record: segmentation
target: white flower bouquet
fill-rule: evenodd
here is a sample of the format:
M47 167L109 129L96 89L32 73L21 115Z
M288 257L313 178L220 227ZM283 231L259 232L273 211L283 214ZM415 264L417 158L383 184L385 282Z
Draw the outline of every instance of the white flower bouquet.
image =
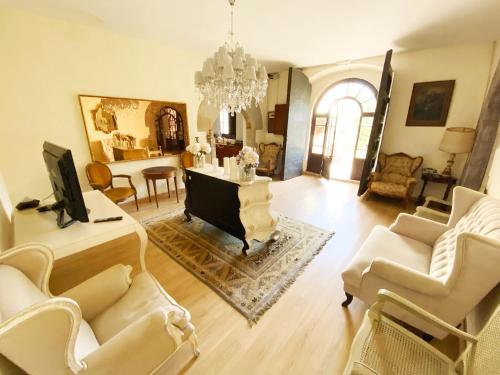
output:
M203 161L205 155L211 152L211 146L207 143L192 143L186 147L186 151L190 152L194 157L195 161L195 166L199 167L203 167L204 162Z
M239 153L237 159L240 167L241 173L241 179L246 180L252 180L255 175L255 169L259 163L259 156L255 150L249 146L245 146Z

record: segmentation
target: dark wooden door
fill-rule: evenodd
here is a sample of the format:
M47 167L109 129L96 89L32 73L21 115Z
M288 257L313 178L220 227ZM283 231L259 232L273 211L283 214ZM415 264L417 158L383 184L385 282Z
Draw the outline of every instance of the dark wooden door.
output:
M283 135L285 131L287 116L287 110L288 108L286 104L279 104L275 105L275 113L274 124L273 133L276 134Z
M289 68L287 100L287 119L284 131L283 156L284 166L280 177L285 180L302 175L304 158L307 151L307 135L310 119L310 107L311 85L307 76L301 70L294 68Z
M360 181L358 196L361 196L367 190L370 173L375 170L382 140L385 125L388 113L393 80L393 71L391 65L392 50L388 50L386 54L381 80L380 87L378 92L377 103L374 115L372 128L369 141Z

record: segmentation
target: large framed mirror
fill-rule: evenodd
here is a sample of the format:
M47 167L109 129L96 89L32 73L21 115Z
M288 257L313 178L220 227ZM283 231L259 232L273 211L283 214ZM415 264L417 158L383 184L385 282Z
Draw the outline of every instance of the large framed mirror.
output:
M79 95L80 104L92 160L108 163L154 158L172 155L181 153L189 143L189 139L186 104L182 103L152 100L88 95Z

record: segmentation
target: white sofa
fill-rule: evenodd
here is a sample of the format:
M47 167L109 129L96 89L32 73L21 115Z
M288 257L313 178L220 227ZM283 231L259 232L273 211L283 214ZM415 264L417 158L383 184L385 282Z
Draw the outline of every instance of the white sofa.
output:
M454 188L453 207L448 223L444 224L408 214L400 214L395 223L388 228L379 225L374 228L347 268L342 274L347 299L342 305L347 306L354 296L370 304L375 302L379 289L387 289L400 295L454 326L458 325L482 298L500 282L500 201L475 191L461 187ZM399 319L435 337L443 338L446 333L400 309L394 308L389 312Z
M177 304L163 289L151 274L145 271L130 279L131 266L116 265L54 298L49 291L48 282L53 263L53 254L47 247L37 244L30 244L2 252L0 256L0 354L29 374L138 374L151 374L160 368L164 369L180 350L184 343L191 342L196 357L199 353L196 337L189 312Z

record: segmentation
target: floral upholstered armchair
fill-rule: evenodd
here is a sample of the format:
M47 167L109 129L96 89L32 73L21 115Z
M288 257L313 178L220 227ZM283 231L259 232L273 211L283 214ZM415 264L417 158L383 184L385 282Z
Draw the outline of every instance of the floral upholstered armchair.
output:
M422 165L423 157L412 157L404 153L399 153L388 155L380 152L378 161L380 170L371 174L368 186L368 193L374 193L385 196L400 198L404 199L405 203L409 202L413 188L417 181L417 179L413 177L418 168Z
M270 143L268 144L260 143L258 148L259 152L259 165L256 170L260 174L265 174L268 176L274 174L278 166L278 157L281 150L281 146L276 143Z

